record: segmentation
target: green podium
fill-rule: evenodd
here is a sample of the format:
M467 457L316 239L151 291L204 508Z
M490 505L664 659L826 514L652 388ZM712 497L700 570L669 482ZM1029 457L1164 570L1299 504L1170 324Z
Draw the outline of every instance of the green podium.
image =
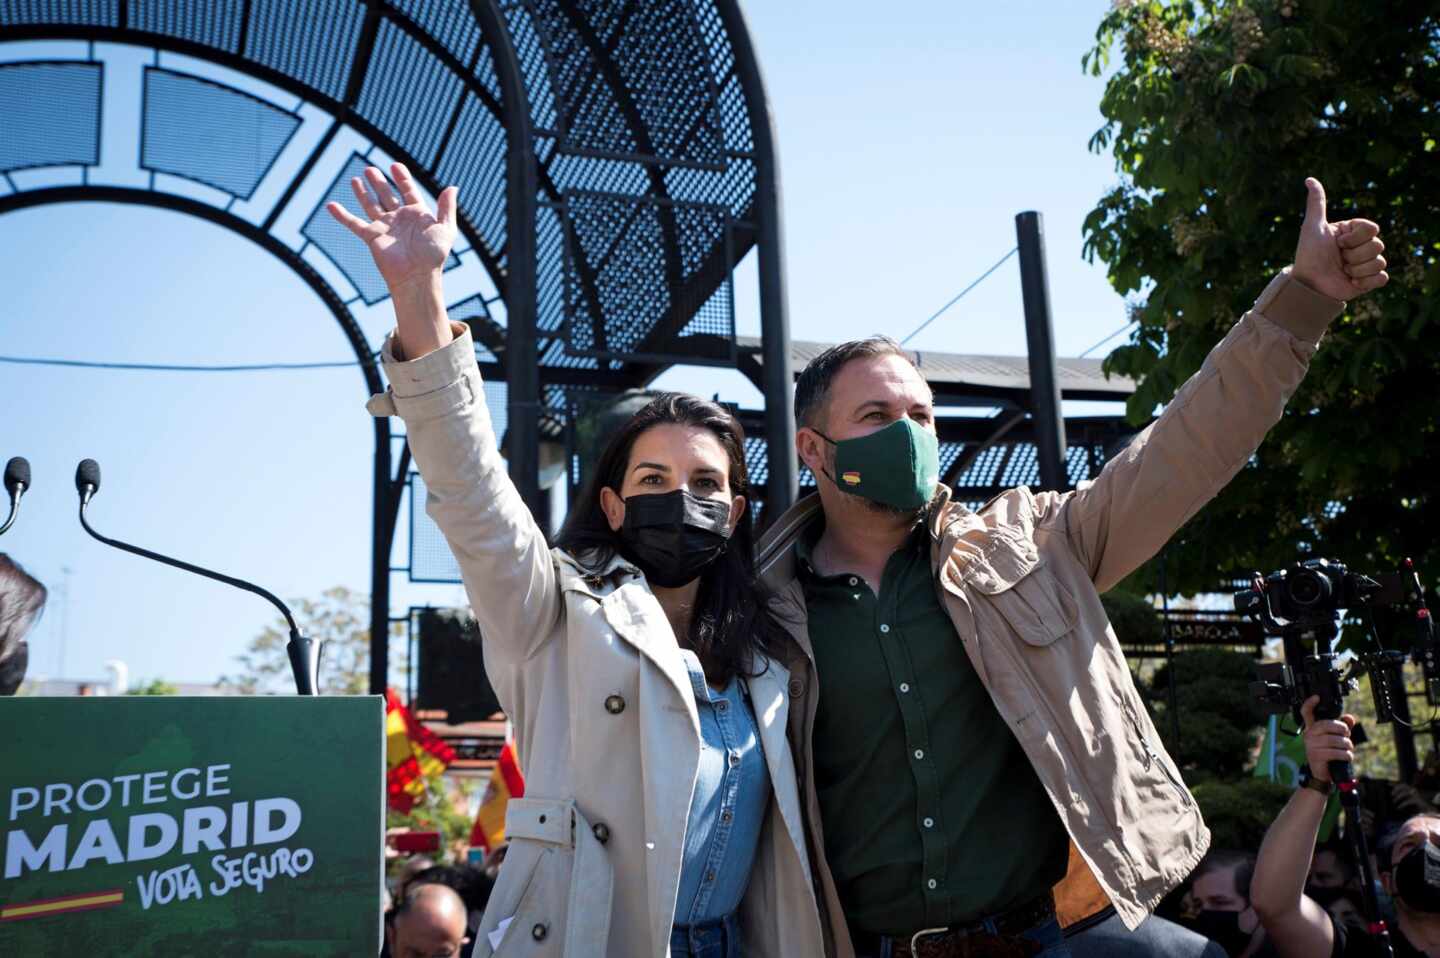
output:
M379 954L383 832L383 697L218 697L0 698L0 812L3 816L0 882L0 954L114 955L358 956Z

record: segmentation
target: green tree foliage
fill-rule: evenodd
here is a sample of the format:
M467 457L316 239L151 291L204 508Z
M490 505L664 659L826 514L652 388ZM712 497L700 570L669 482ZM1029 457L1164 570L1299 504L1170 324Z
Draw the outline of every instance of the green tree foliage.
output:
M149 682L128 690L125 694L131 696L173 696L179 693L178 687L172 683L159 678L155 678Z
M428 856L439 862L463 863L463 858L456 850L467 847L474 821L468 810L470 799L477 787L483 787L483 783L463 778L447 779L441 774L425 776L426 789L424 796L405 814L387 808L386 822L387 828L407 827L417 831L439 831L441 835L441 848Z
M324 592L319 599L297 599L290 603L298 626L311 638L325 642L320 664L320 694L365 694L368 690L369 666L369 597L338 586ZM251 642L244 653L235 658L240 668L235 674L222 677L220 683L231 685L244 694L291 692L294 688L286 647L289 640L288 627L282 618Z
M1251 769L1262 726L1252 706L1248 686L1253 676L1252 659L1248 654L1221 649L1197 649L1177 653L1172 662L1157 667L1145 691L1151 704L1154 721L1165 746L1191 785L1214 779L1240 779ZM1170 702L1170 669L1175 673L1175 701L1178 714L1179 737L1177 741Z
M1195 649L1176 654L1172 661L1157 668L1144 691L1152 706L1155 724L1167 749L1180 768L1213 835L1213 848L1255 849L1290 795L1290 788L1251 775L1263 725L1251 705L1248 684L1251 679L1253 659L1247 653L1218 649ZM1175 737L1169 687L1171 669L1176 679L1175 698L1179 719L1179 739Z
M1120 180L1085 221L1086 255L1105 262L1112 286L1129 300L1136 327L1129 341L1108 355L1107 369L1140 380L1128 414L1142 423L1197 369L1208 351L1294 253L1308 174L1320 178L1329 193L1331 221L1363 216L1381 224L1391 285L1356 301L1334 325L1280 424L1245 470L1180 535L1171 550L1170 585L1188 593L1212 587L1219 574L1281 567L1305 551L1336 556L1363 570L1390 571L1409 554L1432 576L1440 565L1440 500L1433 465L1440 460L1440 353L1434 347L1440 316L1440 16L1431 0L1252 0L1116 0L1083 63L1094 76L1110 73L1100 107L1107 123L1092 138L1091 149L1113 154Z
M1205 781L1194 786L1193 794L1212 833L1212 848L1258 850L1266 832L1290 797L1291 789L1287 786L1256 778L1243 778L1236 781Z

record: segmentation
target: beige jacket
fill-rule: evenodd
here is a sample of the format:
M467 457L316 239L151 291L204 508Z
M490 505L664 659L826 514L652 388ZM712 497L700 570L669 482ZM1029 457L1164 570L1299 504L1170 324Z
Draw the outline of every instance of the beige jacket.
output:
M486 410L471 334L458 323L452 344L412 362L398 362L388 340L383 355L390 388L368 404L373 415L401 414L428 493L427 510L445 534L459 565L482 635L486 668L500 702L514 723L527 797L510 802L506 825L510 848L477 938L476 957L546 956L635 958L666 955L677 894L685 828L699 761L700 732L691 684L667 618L637 569L618 558L600 570L582 570L568 554L550 549L507 475ZM754 869L740 912L746 954L776 958L822 954L821 929L812 887L794 766L786 734L789 718L789 674L780 663L748 682L773 789ZM504 919L513 919L493 953L487 939Z
M943 487L928 517L937 589L966 653L1035 768L1087 869L1075 866L1069 879L1100 888L1131 928L1194 869L1211 839L1194 800L1156 735L1099 598L1152 555L1245 465L1301 380L1325 328L1344 306L1289 278L1288 271L1275 279L1155 421L1106 465L1100 476L1071 493L1033 493L1024 487L1008 491L976 513L952 501ZM854 953L824 849L811 745L819 692L792 547L806 527L823 517L817 496L809 498L782 516L762 538L757 561L797 647L791 663L790 739L800 775L816 891L825 922L827 955L852 958Z

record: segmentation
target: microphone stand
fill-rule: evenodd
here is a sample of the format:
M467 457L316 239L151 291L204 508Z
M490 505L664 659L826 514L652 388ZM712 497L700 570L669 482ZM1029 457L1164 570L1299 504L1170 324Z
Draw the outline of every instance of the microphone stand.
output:
M11 528L18 514L19 500L19 495L12 494L10 498L9 516L0 527L0 535L2 535Z
M22 457L13 457L7 464L4 475L4 486L9 494L10 502L8 518L0 526L0 536L12 527L18 515L20 500L24 493L29 487L31 479L29 461Z
M228 584L265 598L279 610L288 624L290 638L286 647L297 695L317 695L319 662L323 644L303 634L286 605L272 593L257 585L104 536L92 528L88 521L86 511L93 490L82 489L79 511L80 523L87 533L102 543L124 551Z

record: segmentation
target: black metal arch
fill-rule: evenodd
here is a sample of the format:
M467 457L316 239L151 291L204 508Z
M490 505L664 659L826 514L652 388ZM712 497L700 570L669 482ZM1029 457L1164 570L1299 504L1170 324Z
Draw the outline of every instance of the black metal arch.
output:
M184 55L258 79L328 113L328 122L258 225L210 204L158 191L89 185L23 190L0 198L0 212L44 203L102 199L170 208L218 223L262 245L291 266L330 308L360 357L369 391L380 389L380 372L341 295L273 230L344 128L405 163L432 194L454 181L462 184L459 228L505 303L504 329L469 299L452 308L485 335L487 378L506 382L507 455L516 484L537 515L545 512L539 482L540 425L564 430L576 396L602 397L645 385L674 362L736 363L730 272L750 250L756 249L761 291L769 503L778 510L794 498L796 475L777 169L772 125L755 55L735 0L149 0L0 0L0 43L38 39L107 42ZM390 556L409 450L401 447L399 474L394 474L389 425L376 424L371 686L378 692L386 681ZM259 184L269 177L279 150L257 179L187 176L240 200L233 183ZM306 233L356 284L333 250ZM87 172L100 162L96 157L72 161Z

